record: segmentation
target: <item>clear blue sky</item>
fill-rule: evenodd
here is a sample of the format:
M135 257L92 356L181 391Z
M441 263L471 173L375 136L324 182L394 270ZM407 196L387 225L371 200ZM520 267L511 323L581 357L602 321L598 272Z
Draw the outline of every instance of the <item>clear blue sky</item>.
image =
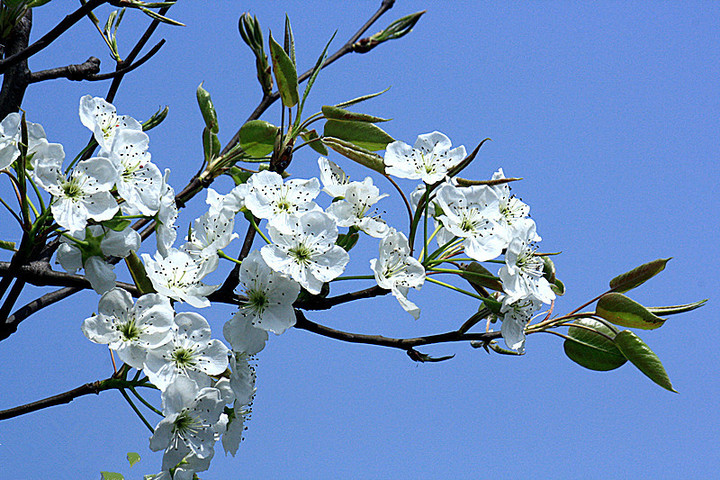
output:
M661 358L679 394L660 389L630 365L608 373L586 371L564 357L561 340L551 335L531 335L523 358L488 355L465 344L447 344L422 350L436 355L457 354L453 360L437 364L415 364L402 351L341 343L296 329L271 339L258 360L257 394L248 431L235 459L218 453L204 479L275 478L713 478L720 468L717 323L720 151L720 4L713 2L399 2L369 33L412 11L428 9L413 33L367 54L346 57L320 74L306 111L393 86L385 95L362 106L362 111L395 119L383 127L394 137L412 143L418 134L439 130L469 149L490 136L470 174L488 179L497 168L525 179L513 189L530 206L546 251L562 251L555 264L569 292L557 301L557 311L564 314L602 291L613 276L651 259L673 256L665 272L631 294L645 305L665 305L711 298L705 308L673 318L661 329L640 334ZM368 18L381 2L180 2L170 13L188 26L159 28L167 43L153 60L127 78L115 102L119 112L144 120L160 106L170 105L168 121L150 133L152 158L162 169L170 167L177 190L199 169L202 121L195 103L195 88L203 80L219 112L221 140L228 140L260 100L252 56L237 34L237 17L247 9L280 38L285 10L293 21L300 70L310 67L336 28L335 49ZM0 423L0 462L3 479L48 478L98 478L100 470L119 471L134 479L159 470L161 456L148 450L148 432L114 391ZM107 350L84 339L79 324L97 308L97 295L86 291L23 322L17 334L0 344L0 409L45 397L109 375L111 367ZM391 299L367 300L309 318L340 329L391 336L415 336L455 329L478 305L430 284L413 296L424 312L416 322ZM29 121L43 123L50 141L63 143L70 158L89 138L77 115L79 97L105 94L108 85L57 80L29 87L24 105ZM33 70L83 62L90 54L102 59L105 72L113 64L88 21L29 61ZM60 1L36 10L34 37L46 31L77 3ZM317 175L316 153L303 149L289 170L298 177ZM369 273L368 259L376 255L376 242L369 240L351 256L352 271ZM129 11L119 39L126 53L144 17ZM218 336L232 311L224 306L202 311ZM381 204L391 225L407 224L395 195ZM17 238L9 216L0 212L2 239ZM185 227L204 207L198 197L180 219ZM124 454L137 451L143 460L130 471ZM279 123L277 106L262 118ZM378 178L381 190L393 194L388 184ZM362 171L346 166L356 179Z

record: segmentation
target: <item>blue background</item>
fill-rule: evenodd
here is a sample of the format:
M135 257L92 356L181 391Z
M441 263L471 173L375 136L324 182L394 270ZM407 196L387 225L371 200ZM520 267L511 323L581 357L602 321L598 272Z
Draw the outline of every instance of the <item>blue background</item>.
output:
M672 256L666 271L630 295L646 305L668 305L712 298L703 309L671 318L662 329L640 334L662 360L679 394L663 391L630 365L605 373L587 371L565 358L561 340L551 335L530 335L525 357L492 356L463 344L445 344L420 350L434 355L457 354L453 360L437 364L414 364L402 351L340 342L295 329L271 339L258 360L257 394L245 439L235 458L223 456L220 447L206 478L713 478L719 469L717 319L720 103L720 3L706 2L399 2L369 33L414 10L429 10L409 36L380 46L368 55L348 55L319 75L305 112L392 86L388 93L355 109L395 120L382 126L396 138L412 144L418 134L438 130L469 149L490 136L467 176L488 179L497 168L525 179L513 189L530 206L546 251L562 251L555 264L569 292L557 301L556 312L568 312L605 289L610 278L648 260ZM150 133L153 162L172 169L171 181L178 192L200 166L202 121L194 98L200 81L210 91L219 114L221 141L227 142L261 100L252 55L237 35L237 19L244 10L258 16L262 27L281 39L285 11L293 22L300 71L310 68L336 28L335 50L374 12L380 2L216 2L181 2L169 12L187 27L161 26L157 35L168 41L155 58L126 78L114 103L119 113L145 120L162 105L170 105L169 119ZM0 423L0 477L10 480L30 478L98 478L100 470L121 471L128 479L159 471L161 456L148 450L148 432L116 391L105 393ZM0 344L0 409L36 400L109 375L112 371L106 347L89 343L78 327L97 307L97 295L85 291L26 320L17 333ZM455 328L478 308L476 302L430 284L409 296L424 309L416 322L391 297L355 303L308 317L342 330L402 337L437 333ZM43 124L50 141L63 143L70 159L90 137L77 116L79 98L85 94L104 96L110 82L89 84L57 80L29 86L24 106L29 120ZM106 48L88 20L29 61L32 71L83 61L92 54L102 59L104 72L114 68ZM60 1L35 11L34 39L46 31L78 4ZM391 225L407 229L402 205L387 182L376 176L375 183L392 196L378 205ZM353 252L348 272L369 274L368 260L377 255L377 241L366 237ZM147 17L128 11L119 35L121 52L127 53ZM297 177L317 176L317 155L306 147L297 154L289 171ZM218 336L233 310L222 305L203 310ZM181 216L181 232L206 207L201 193ZM2 213L2 239L19 239L8 213ZM334 285L334 292L369 287L370 281ZM356 180L366 173L331 154ZM124 456L130 451L138 451L143 460L130 470ZM279 124L277 104L262 118ZM2 198L10 198L7 180L2 180ZM226 250L233 254L241 247L238 240ZM103 22L110 8L96 10ZM36 296L50 289L27 290ZM228 192L228 181L215 186Z

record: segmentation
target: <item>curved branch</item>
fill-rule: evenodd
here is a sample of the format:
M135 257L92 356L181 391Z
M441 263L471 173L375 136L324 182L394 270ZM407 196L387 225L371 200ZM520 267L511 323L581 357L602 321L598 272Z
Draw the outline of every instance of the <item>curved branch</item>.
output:
M295 328L309 331L327 337L351 343L358 343L389 347L407 351L418 346L442 343L474 340L484 342L489 342L500 337L502 332L466 333L454 331L438 334L412 338L397 338L346 332L330 328L311 321L306 318L302 311L295 309L296 321Z
M66 392L34 402L16 407L0 411L0 420L4 420L53 406L58 405L66 404L81 396L92 394L98 394L106 388L102 388L102 381L94 381L86 384Z
M105 3L109 0L91 0L78 9L64 18L60 23L46 34L31 45L16 53L0 61L0 73L4 73L11 67L37 53L50 45L55 40L94 9Z

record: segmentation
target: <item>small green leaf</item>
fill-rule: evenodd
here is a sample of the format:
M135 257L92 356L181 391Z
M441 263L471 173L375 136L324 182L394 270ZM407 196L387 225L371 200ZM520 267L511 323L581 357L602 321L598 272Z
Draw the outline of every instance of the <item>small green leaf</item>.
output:
M574 321L568 331L568 337L563 344L565 353L572 361L588 369L599 371L607 371L615 369L625 364L627 360L615 343L606 337L614 338L617 332L599 321L588 318L582 318ZM594 331L572 325L579 325L593 329Z
M661 362L655 353L634 333L628 330L624 330L617 334L615 338L615 343L624 356L629 360L643 373L649 378L662 387L670 391L678 393L673 387L667 374Z
M336 242L336 244L340 246L345 250L349 252L357 243L359 239L359 235L356 231L352 233L338 235Z
M247 182L247 180L251 177L253 173L245 170L243 170L234 166L227 170L226 174L230 176L234 180L235 185L239 185Z
M612 292L604 295L598 300L596 307L596 314L614 324L619 326L644 329L648 330L658 328L664 324L665 320L657 316L640 304L629 298L619 293Z
M543 260L544 265L543 272L543 276L547 279L550 284L554 283L556 279L556 268L552 259L548 256L543 256L539 257Z
M666 259L658 259L639 266L630 271L613 278L610 282L610 286L612 291L621 293L626 292L642 284L665 269L667 263L671 258Z
M344 140L367 150L374 151L385 149L388 144L394 141L392 137L375 125L371 123L354 121L342 121L330 119L325 123L324 132L324 137L334 137Z
M683 313L691 311L700 307L704 305L709 299L705 299L700 301L692 303L681 305L668 306L654 307L647 307L648 311L654 314L659 315L669 315Z
M372 123L385 122L390 121L390 119L384 119L384 118L356 112L352 112L335 106L323 106L321 109L323 114L327 119L331 119L347 121L356 121Z
M365 95L360 97L336 104L333 106L340 108L344 108L376 97L388 91L391 88L389 87L376 93Z
M141 460L141 458L139 454L135 452L128 452L127 454L127 458L129 462L131 467L133 466Z
M209 93L205 88L204 90L202 82L197 88L196 93L197 101L204 121L206 126L212 133L217 134L219 130L217 115Z
M488 347L495 352L499 354L513 356L521 356L526 353L500 347L495 340L491 342L487 343L487 348Z
M285 24L284 47L284 51L288 54L294 66L296 66L296 62L295 47L294 37L290 22L289 17L286 13Z
M323 143L335 151L349 159L378 172L384 174L384 165L383 158L373 152L360 147L350 142L334 137L323 137Z
M146 121L142 123L142 127L143 131L148 131L156 127L165 120L167 116L169 111L169 107L165 106L164 108L160 109L154 114Z
M15 251L16 249L16 243L11 241L0 241L0 249Z
M124 480L124 476L122 474L113 472L101 471L101 479L104 480Z
M126 264L135 284L142 294L154 293L155 291L151 281L148 276L143 263L134 251L131 251L129 255L125 259Z
M308 143L311 148L322 155L327 156L329 153L326 147L322 142L317 132L313 129L314 130L307 130L303 131L300 135L303 140Z
M270 51L273 67L273 71L281 98L282 102L285 107L294 107L298 102L299 97L298 92L298 79L295 65L282 46L278 44L270 34L269 42L270 44Z
M482 295L484 294L478 287L491 289L497 291L502 291L503 289L501 281L488 270L478 262L470 262L472 263L460 265L460 269L466 271L461 276L470 283L476 291Z
M422 353L415 350L411 348L412 349L406 350L408 355L413 361L422 363L433 362L439 362L448 360L454 358L455 354L451 355L439 357L433 357L427 354Z
M273 150L278 131L278 127L268 122L261 120L253 120L244 124L241 128L239 134L239 142L241 147L246 153L252 157L263 157L271 153Z
M483 298L483 303L492 313L496 315L500 315L501 313L502 302L489 298Z
M558 279L556 278L554 283L550 285L551 289L556 295L560 296L564 295L565 291L565 287L563 283Z
M106 221L102 222L102 225L115 231L120 232L124 230L131 224L131 220L119 218L116 217Z
M337 30L331 37L314 66L310 76L308 79L296 116L295 127L301 124L300 123L301 114L304 108L305 102L314 83L319 73L326 58L326 54L329 47L337 32Z

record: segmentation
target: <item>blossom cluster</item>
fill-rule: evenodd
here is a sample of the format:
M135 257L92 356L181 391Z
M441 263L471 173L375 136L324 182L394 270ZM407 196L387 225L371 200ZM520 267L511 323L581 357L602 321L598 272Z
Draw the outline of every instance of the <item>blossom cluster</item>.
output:
M361 233L378 241L378 256L369 262L377 286L390 292L404 310L417 319L421 309L407 298L411 287L419 290L443 262L457 262L463 255L476 262L504 260L498 274L503 289L495 296L501 303L502 335L510 348L523 351L526 325L535 312L555 298L534 245L540 240L527 205L511 194L501 168L489 182L462 187L454 172L466 157L465 147L452 148L450 140L438 131L419 136L413 148L399 140L388 145L384 155L385 172L395 177L421 181L410 197L414 210L425 209L425 221L434 221L434 231L417 257L408 237L375 214L375 204L385 197L370 177L352 182L338 165L324 157L318 158L319 178L285 180L279 173L262 169L224 195L208 188L206 212L194 221L182 245L175 245L178 210L167 178L151 160L148 137L138 120L117 114L114 106L100 98L83 97L80 102L80 119L92 131L99 153L64 168L63 146L48 142L40 125L26 123L28 169L32 181L51 195L48 209L62 237L55 257L65 270L75 272L82 268L96 293L101 294L97 313L83 321L82 331L93 342L107 344L127 366L143 371L151 383L162 391L162 418L150 439L150 449L164 452L162 470L155 478L189 478L208 467L219 439L226 453L236 453L255 390L254 356L264 348L269 331L279 335L296 323L295 304L300 294L320 295L324 286L342 275L349 261L349 248L342 238ZM210 323L199 313L174 310L178 301L199 309L210 306L209 296L220 286L203 284L203 278L217 269L222 258L240 263L238 281L239 310L222 326L226 343L212 337ZM129 221L138 217L155 221L156 252L142 254L142 272L134 271L134 277L144 275L154 289L134 301L130 293L116 286L115 260L134 255L143 241ZM249 220L268 243L235 261L222 251L236 238L235 219L240 213ZM16 165L22 141L21 116L12 113L0 125L0 169ZM330 198L325 208L316 202L322 191ZM434 237L439 248L431 253L429 241Z

